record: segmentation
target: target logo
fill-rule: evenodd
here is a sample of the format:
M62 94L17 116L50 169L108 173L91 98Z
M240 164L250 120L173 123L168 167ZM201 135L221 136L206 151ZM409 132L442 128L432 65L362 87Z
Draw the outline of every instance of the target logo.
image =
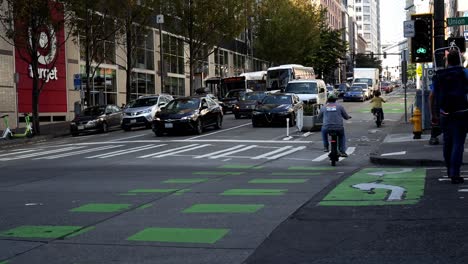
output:
M54 28L50 27L44 27L38 32L38 36L37 42L38 48L37 55L39 64L47 66L54 62L57 54L57 38ZM55 66L53 69L45 68L38 68L38 73L39 79L43 79L46 83L52 80L58 80L57 73L57 69ZM33 46L32 39L32 33L30 28L29 31L29 37L30 45ZM29 65L29 75L32 79L33 73L31 65Z

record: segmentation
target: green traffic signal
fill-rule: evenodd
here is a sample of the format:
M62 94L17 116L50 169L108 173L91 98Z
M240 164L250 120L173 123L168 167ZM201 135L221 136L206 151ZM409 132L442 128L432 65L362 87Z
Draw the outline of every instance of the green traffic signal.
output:
M416 52L419 54L426 54L427 53L427 49L420 47L422 48L418 48Z

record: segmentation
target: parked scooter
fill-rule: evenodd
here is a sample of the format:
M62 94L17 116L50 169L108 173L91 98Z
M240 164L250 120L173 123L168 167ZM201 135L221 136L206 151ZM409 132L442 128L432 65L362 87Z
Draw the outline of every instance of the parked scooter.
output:
M9 127L8 116L10 115L2 115L1 118L3 118L5 126L5 130L3 132L1 139L9 139L11 138L13 133L10 129Z
M3 131L2 139L21 138L26 137L31 139L34 135L33 128L31 122L30 117L28 113L24 113L25 120L26 124L26 128L24 132L22 133L15 133L10 129L8 121L8 115L2 115L4 116L0 117L4 119L5 127L6 127L4 133Z

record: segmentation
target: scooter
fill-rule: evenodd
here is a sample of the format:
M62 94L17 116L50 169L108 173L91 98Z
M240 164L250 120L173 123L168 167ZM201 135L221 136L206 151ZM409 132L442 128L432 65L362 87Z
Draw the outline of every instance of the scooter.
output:
M336 166L336 162L339 161L338 145L337 140L338 142L338 135L336 131L330 130L328 133L331 139L330 140L330 148L331 146L330 152L328 156L331 162L331 166Z
M9 127L8 116L10 115L2 115L1 118L3 118L5 126L5 130L3 132L1 139L10 139L12 137L13 133L10 129Z

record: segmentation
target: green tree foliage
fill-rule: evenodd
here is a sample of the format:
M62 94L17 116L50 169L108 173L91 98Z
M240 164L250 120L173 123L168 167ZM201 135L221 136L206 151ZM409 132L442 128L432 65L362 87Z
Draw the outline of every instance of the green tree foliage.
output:
M41 48L39 41L42 33L45 27L51 27L56 34L66 26L67 18L57 14L64 14L65 5L65 1L35 0L0 0L0 24L1 30L6 34L0 34L1 38L11 45L15 47L19 57L31 66L32 78L32 106L33 128L36 134L40 134L39 111L39 96L45 86L45 82L41 80L38 72L40 55L39 50ZM57 42L56 49L58 53L61 46L65 44L68 36L64 36L63 40ZM50 61L46 59L45 64L49 69L54 67L57 60L55 59Z
M416 77L416 64L408 64L407 69L407 78L409 79L413 79L413 81Z
M248 15L250 14L253 6L254 0L171 0L159 0L160 12L166 16L166 21L164 24L164 28L173 33L185 37L184 40L188 47L188 53L190 76L190 93L194 91L194 84L193 79L194 73L194 69L199 66L201 61L206 60L213 51L213 47L221 45L225 41L231 40L240 35L245 29Z

